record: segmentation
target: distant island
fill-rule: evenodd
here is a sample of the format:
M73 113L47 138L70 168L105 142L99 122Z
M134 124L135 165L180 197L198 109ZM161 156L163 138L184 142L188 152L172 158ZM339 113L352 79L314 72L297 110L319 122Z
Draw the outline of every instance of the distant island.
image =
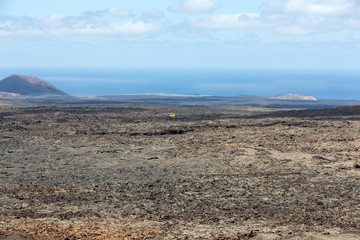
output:
M317 99L312 96L306 96L299 94L289 93L291 94L280 94L276 96L272 96L268 98L273 99L290 100L296 100L313 101L317 101Z
M213 96L209 95L183 94L154 93L132 94L96 95L75 95L69 94L57 88L46 81L37 77L26 75L13 74L0 81L0 98L4 99L30 103L57 104L109 104L132 103L166 104L173 105L192 105L215 106L253 106L264 107L287 108L321 108L336 107L354 105L360 105L360 101L342 100L327 100L317 99L312 96L307 96L297 93L278 94L277 96L260 96L240 95L232 97Z

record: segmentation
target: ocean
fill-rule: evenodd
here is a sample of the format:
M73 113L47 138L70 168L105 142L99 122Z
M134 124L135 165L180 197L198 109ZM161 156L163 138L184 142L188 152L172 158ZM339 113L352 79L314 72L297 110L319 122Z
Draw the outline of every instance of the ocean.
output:
M181 69L155 68L157 69L135 68L126 69L116 68L11 68L0 68L0 79L12 74L32 75L42 78L62 90L71 94L125 94L148 93L193 94L224 96L249 95L266 96L273 96L284 93L297 93L313 96L318 99L360 100L360 70L313 69Z

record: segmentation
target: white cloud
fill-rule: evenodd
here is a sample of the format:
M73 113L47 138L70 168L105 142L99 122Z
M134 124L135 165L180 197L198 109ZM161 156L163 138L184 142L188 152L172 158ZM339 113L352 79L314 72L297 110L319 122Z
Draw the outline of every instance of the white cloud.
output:
M282 27L277 27L276 30L279 33L285 35L304 35L311 34L315 32L317 32L313 30L313 29L301 27L302 26L286 26Z
M65 16L64 14L53 14L49 16L44 18L45 21L53 22L57 22L62 20Z
M108 8L110 9L106 9L108 10L106 11L112 15L120 17L132 17L134 14L133 15L132 11L126 9L118 8Z
M66 17L61 14L51 15L40 19L28 17L0 17L0 36L19 36L23 37L30 36L70 36L95 35L99 36L104 35L137 35L154 33L160 30L160 26L142 21L106 21L102 19L97 20L85 13L83 16L70 16ZM113 10L114 13L119 14L119 10Z
M146 11L142 13L141 17L144 19L161 19L165 17L164 13L160 11L152 10L150 11Z
M286 4L285 8L288 13L300 14L321 15L335 16L342 15L346 15L353 14L355 10L360 11L360 6L358 2L353 0L289 0Z
M260 27L264 25L266 25L265 24L261 22L259 14L249 13L240 13L238 14L227 14L205 17L197 18L193 18L189 20L189 21L193 26L205 28L224 29L245 28L252 27Z
M110 15L114 16L127 18L135 16L131 10L120 8L113 7L104 10L92 11L88 11L84 12L84 16L87 17L92 18L97 17L101 17L105 15Z
M356 18L351 18L347 19L345 22L344 20L344 24L345 24L352 27L353 28L360 29L360 18L354 19Z
M117 33L130 34L145 34L155 32L159 30L160 28L154 24L142 22L143 21L139 21L135 22L119 22L111 23L109 29L108 33L111 34L113 31Z
M113 35L122 34L129 35L146 34L158 31L159 29L158 27L150 23L146 23L141 21L137 22L125 21L127 22L116 22L110 23L103 27L94 27L90 25L84 26L80 28L67 28L59 29L61 34L68 35ZM48 33L55 34L60 34L56 31L51 31Z
M11 27L11 23L0 23L0 29L3 28Z
M328 32L330 31L348 29L360 29L360 1L356 0L290 0L286 1L272 0L261 14L249 13L227 14L209 16L198 18L190 18L188 21L191 25L198 28L217 29L245 29L247 28L271 30L283 35L304 35Z
M213 15L207 14L202 17L193 17L186 19L185 24L176 24L169 19L165 19L164 13L156 10L145 11L136 16L131 10L120 8L112 8L96 11L88 11L78 16L67 16L63 14L54 14L41 18L21 16L15 17L0 15L0 36L75 36L90 35L94 36L146 35L153 33L158 33L155 37L170 39L174 36L183 36L189 38L202 38L207 39L212 38L216 39L217 30L225 29L234 30L269 30L282 35L305 35L330 32L340 30L360 30L360 0L271 0L261 13L237 13ZM179 12L202 12L214 10L218 7L212 0L187 0L168 7ZM164 36L160 34L167 32Z
M304 35L328 32L330 31L348 29L359 29L360 25L357 25L355 19L359 20L360 14L360 1L356 0L289 0L285 2L277 2L277 6L282 10L277 12L270 8L263 15L264 18L270 17L274 15L281 16L281 20L277 22L274 22L274 30L281 34L296 35Z
M173 4L168 7L168 10L175 12L184 13L190 13L205 12L209 12L214 10L218 8L219 6L212 1L210 0L189 0Z

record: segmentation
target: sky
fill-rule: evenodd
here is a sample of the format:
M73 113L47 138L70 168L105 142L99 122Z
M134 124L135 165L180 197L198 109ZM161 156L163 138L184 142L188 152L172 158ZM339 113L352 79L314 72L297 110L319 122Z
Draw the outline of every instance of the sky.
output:
M138 0L134 1L116 0L30 0L0 0L0 67L7 67L120 67L211 68L292 68L359 69L360 43L360 0L201 0Z

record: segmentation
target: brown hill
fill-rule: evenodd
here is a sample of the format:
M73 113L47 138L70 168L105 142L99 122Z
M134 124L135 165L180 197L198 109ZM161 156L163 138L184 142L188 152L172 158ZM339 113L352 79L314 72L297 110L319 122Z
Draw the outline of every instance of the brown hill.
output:
M67 95L67 94L54 86L45 81L41 79L36 77L23 75L14 74L8 77L7 77L0 81L0 91L25 95Z

